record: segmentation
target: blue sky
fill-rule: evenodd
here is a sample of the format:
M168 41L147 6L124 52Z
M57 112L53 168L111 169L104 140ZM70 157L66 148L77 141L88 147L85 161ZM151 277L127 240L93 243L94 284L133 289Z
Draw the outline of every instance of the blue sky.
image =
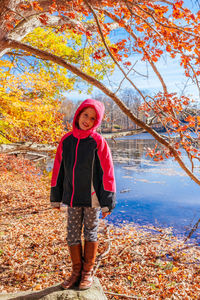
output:
M183 71L176 60L171 60L169 57L167 62L160 61L157 65L160 72L163 78L167 85L169 92L176 92L179 94L182 92L186 79L183 74ZM160 90L162 91L162 87L160 82L149 66L148 71L148 79L137 75L133 77L133 81L139 89L144 90L148 90L149 93L153 95ZM97 94L101 92L96 88L94 88L93 93L89 94L83 92L80 94L79 92L73 91L71 93L67 93L66 96L69 99L74 101L83 100L88 97L91 97L92 94ZM112 86L110 90L115 91L119 85L123 77L120 72L117 68L111 78ZM198 90L194 85L188 84L186 89L184 91L184 95L190 96L196 100L200 99L199 98ZM132 87L125 80L121 87L123 89ZM140 65L138 69L142 72L146 67L145 64L139 63Z
M165 57L160 59L156 64L157 67L167 85L168 91L171 92L177 92L179 95L182 91L186 80L183 69L181 68L177 59L171 59L167 53ZM153 72L150 66L148 68L148 79L137 75L131 75L131 79L132 79L134 83L139 89L146 90L152 95L159 91L162 91L162 87L158 79ZM113 75L110 79L113 86L109 86L105 77L105 85L113 91L115 91L119 85L123 77L120 71L116 68ZM146 67L146 63L140 61L140 58L133 54L128 60L134 63L138 60L136 66L137 71L141 73L146 74L147 70ZM74 101L83 100L93 95L84 93L79 93L74 91L66 94L67 98ZM199 96L198 91L196 87L190 83L184 91L184 94L193 98L197 101L199 101ZM126 38L121 30L118 30L116 34L116 31L110 39L116 40ZM192 2L192 0L185 0L185 5L193 11L198 9ZM123 88L130 88L130 84L126 81L124 81L122 87ZM94 88L92 94L97 94L100 92L98 89Z

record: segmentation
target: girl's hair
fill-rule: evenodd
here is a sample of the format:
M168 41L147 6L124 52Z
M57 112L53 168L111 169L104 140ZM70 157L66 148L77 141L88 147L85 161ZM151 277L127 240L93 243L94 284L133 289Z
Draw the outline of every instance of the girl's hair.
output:
M76 118L75 122L75 126L79 129L80 129L79 126L79 121L78 123L79 119L79 118L81 114L82 113L88 108L94 108L91 106L86 106L88 107L84 107L79 113Z
M80 115L83 111L84 113L84 110L88 107L86 107L82 109L76 117L75 124L75 126L79 129L80 129L79 126L79 121L78 123Z

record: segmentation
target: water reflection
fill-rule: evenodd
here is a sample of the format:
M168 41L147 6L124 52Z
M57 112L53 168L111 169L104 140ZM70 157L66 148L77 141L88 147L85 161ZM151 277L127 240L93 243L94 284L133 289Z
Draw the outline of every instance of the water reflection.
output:
M200 204L199 197L200 187L190 179L173 159L160 162L155 162L145 156L146 153L145 148L155 146L155 140L151 138L148 139L148 135L144 135L144 139L140 137L138 140L135 135L133 138L120 139L115 141L109 140L108 142L111 148L112 153L115 165L115 173L117 184L117 206L109 218L114 223L129 221L141 224L152 224L157 226L172 227L175 234L189 235L191 228L197 224L200 216ZM195 237L198 242L200 242L200 231L198 227L191 237Z
M155 147L156 142L152 139L119 139L121 140L117 140L113 141L113 140L109 141L109 145L110 145L114 161L116 162L132 164L134 163L138 165L142 164L142 158L145 154L148 147Z

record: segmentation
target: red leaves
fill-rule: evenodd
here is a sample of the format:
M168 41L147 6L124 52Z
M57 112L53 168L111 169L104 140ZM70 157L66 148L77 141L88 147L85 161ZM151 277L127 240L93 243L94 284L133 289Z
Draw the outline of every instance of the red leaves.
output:
M39 11L43 11L43 9L39 4L39 2L35 1L34 2L33 0L32 5L34 9L34 10Z
M97 60L99 60L106 56L106 52L105 49L99 49L93 54L93 58ZM115 58L115 59L119 61L120 59L121 61L121 55L118 54L118 50L119 51L118 47L111 46L110 48L109 46L109 49L112 54Z
M49 9L49 12L52 13L57 11L57 5L55 0L53 0L53 2Z
M119 50L118 47L116 47L112 46L111 48L110 46L110 50L113 54L117 54Z
M200 126L200 116L196 116L197 122L198 122L198 126Z
M164 160L164 157L163 156L164 152L160 150L156 149L158 148L158 145L156 144L154 149L148 148L147 147L147 151L146 156L150 156L148 157L153 158L154 161L160 161Z
M88 30L87 29L86 34L87 38L90 38L92 36L92 32Z
M73 12L69 12L64 15L66 15L71 18L74 19L75 19L76 16L74 12L72 11Z
M50 182L44 175L36 181L37 175L28 181L18 172L9 174L3 171L1 165L6 158L0 161L0 171L1 199L0 203L1 217L1 240L0 263L1 267L0 278L0 292L14 292L26 290L42 290L64 280L70 273L71 264L65 234L66 214L49 208L49 192ZM107 250L111 239L111 247L109 252L102 260L97 272L98 277L109 300L114 297L108 293L116 293L115 298L122 299L121 294L148 299L155 299L170 298L175 292L178 298L192 298L197 299L199 294L199 271L198 262L200 255L200 249L194 245L186 247L183 241L174 237L170 228L165 229L145 226L139 228L132 224L124 225L117 227L100 222L98 257ZM23 165L17 158L18 165ZM110 228L109 235L105 232ZM157 148L157 154L161 151ZM11 164L11 157L9 163Z
M184 3L184 1L183 0L179 0L175 2L174 5L173 5L175 9L177 9L181 8Z
M131 66L132 65L130 61L126 61L128 62L124 62L123 65L126 66Z
M47 25L48 18L46 14L43 14L39 16L40 23L41 22L43 25Z
M14 25L10 23L6 23L6 27L8 31L12 30L14 27Z
M10 11L6 13L4 17L5 21L5 26L7 30L7 31L11 31L17 23L18 21L14 12L12 11Z
M141 48L145 46L145 42L143 40L139 39L138 38L137 43L138 47L142 47Z
M182 126L181 126L175 130L178 132L183 132L187 130L188 128L188 126L186 125Z
M200 152L194 144L197 142L195 137L192 144L192 134L195 133L197 137L200 127L200 116L197 115L200 110L192 110L194 114L189 114L185 117L187 111L186 106L187 108L191 101L187 97L183 96L179 98L175 93L170 94L166 94L158 93L154 98L147 102L142 104L138 110L142 111L146 117L148 117L156 114L158 121L163 125L167 132L167 135L171 145L174 150L180 149L181 151L177 151L177 155L181 155L181 152L184 149L189 157L199 159ZM148 149L147 154L156 161L163 160L163 156L164 157L168 158L172 156L169 150L163 149L161 151L155 148L156 149ZM176 139L179 138L179 144Z
M175 291L177 296L185 292L184 284L189 281L187 279L192 273L187 271L191 268L185 264L187 260L191 258L192 251L186 253L178 252L183 247L183 243L172 236L170 237L170 229L163 230L155 227L149 228L148 226L138 229L133 225L122 225L119 229L115 228L111 232L112 245L110 254L104 260L101 268L97 271L97 275L101 280L105 291L109 290L115 294L118 299L122 299L124 294L132 296L139 297L146 299L165 299L161 297L171 297ZM175 249L177 249L177 260L168 260L165 255L171 250L174 256ZM191 291L197 283L197 279L193 287L188 286L188 291ZM195 287L195 291L193 295L198 294L198 287ZM155 234L149 233L151 228ZM183 286L179 287L182 282L184 282ZM195 251L200 252L196 247ZM197 264L195 269L198 270ZM193 253L193 261L195 255Z
M172 16L176 19L180 19L185 16L184 15L184 14L182 10L180 10L181 5L182 7L183 1L177 1L173 6L173 11Z
M99 60L106 56L105 50L104 49L100 50L101 49L97 50L93 55L93 58L97 60Z
M31 4L24 4L20 3L19 6L20 9L22 10L26 10L30 8Z
M39 177L38 176L38 175L40 171L27 159L22 158L18 158L11 155L0 154L0 167L1 173L4 172L12 172L16 174L20 174L28 179L31 175Z
M167 52L171 52L172 49L170 45L168 44L167 43L166 50Z
M195 116L188 115L186 119L184 120L187 122L189 122L189 126L187 127L195 127L195 118L196 120Z
M117 49L119 50L117 51L120 51L125 52L124 57L128 57L128 55L126 54L128 51L128 49L126 47L127 40L125 39L123 39L119 41L115 44Z

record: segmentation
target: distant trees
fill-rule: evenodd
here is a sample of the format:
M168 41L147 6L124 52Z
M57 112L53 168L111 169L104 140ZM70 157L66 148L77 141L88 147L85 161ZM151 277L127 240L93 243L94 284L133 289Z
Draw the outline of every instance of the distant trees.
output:
M133 89L129 88L122 90L122 92L120 92L121 97L123 100L126 106L131 109L131 110L137 118L141 119L145 122L144 113L139 111L139 108L142 102L142 98L139 93L135 92ZM134 128L138 128L138 127L136 123L134 127L131 121L130 123L130 119L126 115L126 120L123 127L128 128L126 129Z
M60 109L60 111L63 115L63 122L66 129L69 129L70 124L72 121L72 120L74 113L76 105L73 101L66 99L64 99L62 103Z
M103 94L98 93L100 94L94 94L94 98L99 100L103 102L105 106L106 110L106 115L104 120L102 124L102 127L104 131L110 131L110 132L118 130L118 131L123 130L129 130L138 128L138 126L130 121L130 120L111 99ZM120 94L126 106L138 117L145 121L146 117L145 117L144 113L139 111L139 108L142 102L141 96L131 88L126 88L121 91Z
M185 6L182 0L169 1L163 0L144 0L140 1L130 0L116 1L76 0L70 1L58 0L19 1L9 0L1 0L0 13L0 54L4 60L8 56L10 60L22 58L36 61L46 69L55 70L59 78L69 77L68 84L84 82L90 87L95 86L116 104L132 123L150 133L162 146L162 151L153 148L150 154L154 160L159 160L173 156L190 178L200 185L200 180L194 166L200 159L199 150L193 140L193 133L199 134L200 122L198 118L195 124L192 115L188 114L186 118L182 120L180 116L190 104L192 100L187 97L177 95L176 91L171 91L165 81L165 76L159 68L158 62L167 55L179 62L185 76L185 81L189 80L200 92L200 53L199 49L200 41L199 29L200 25L200 13L191 10ZM156 76L160 84L159 92L152 95L147 95L134 83L135 74L140 75L135 64L135 57L146 64ZM141 97L140 114L136 113L126 106L119 91L123 81L127 81L130 85ZM109 81L109 77L115 66L122 75L122 82L113 88ZM153 122L159 122L164 126L168 135L167 139L156 132L152 127ZM76 42L75 49L72 39L73 34L81 36L81 41ZM115 30L120 30L121 36L111 41L112 35ZM29 35L39 28L40 35L35 34L35 39L29 39ZM182 160L182 152L189 156L188 164ZM114 126L114 117L111 113L111 126ZM172 137L175 133L179 138L178 142ZM124 101L129 101L127 94ZM126 118L126 126L130 125ZM43 40L40 39L42 33ZM145 114L146 119L142 119ZM59 47L54 46L58 43Z

